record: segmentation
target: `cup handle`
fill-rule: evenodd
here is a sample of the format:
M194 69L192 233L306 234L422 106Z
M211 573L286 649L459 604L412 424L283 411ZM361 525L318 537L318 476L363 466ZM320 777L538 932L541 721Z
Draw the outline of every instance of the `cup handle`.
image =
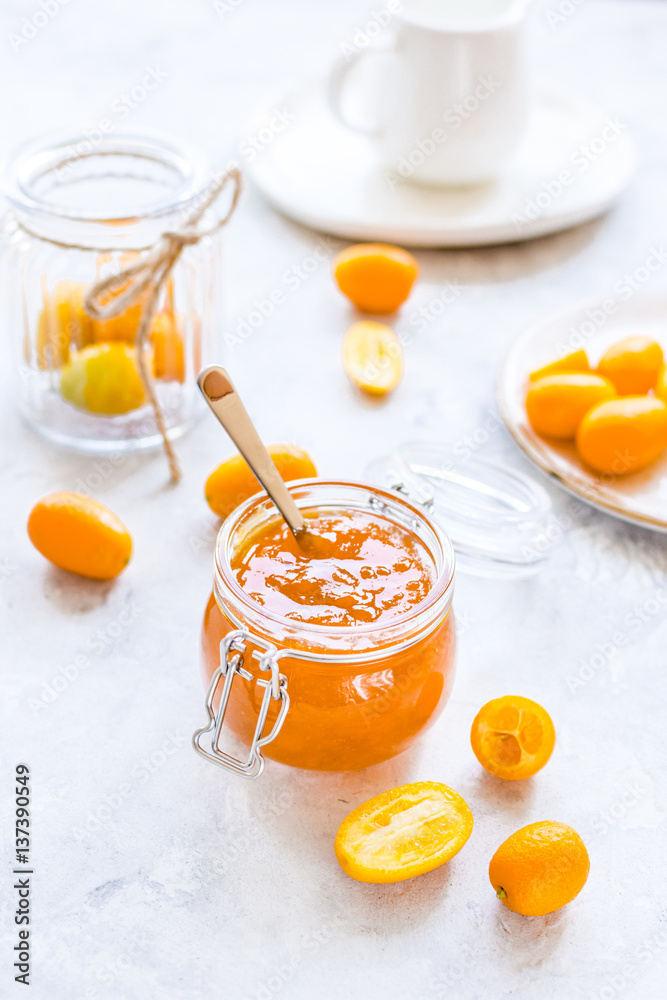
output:
M385 45L377 45L355 52L348 58L341 57L334 65L329 78L327 90L327 99L329 108L335 119L349 130L368 136L380 136L385 129L379 127L373 127L365 128L349 121L342 112L342 99L345 86L350 72L363 58L392 51L396 47L393 41Z

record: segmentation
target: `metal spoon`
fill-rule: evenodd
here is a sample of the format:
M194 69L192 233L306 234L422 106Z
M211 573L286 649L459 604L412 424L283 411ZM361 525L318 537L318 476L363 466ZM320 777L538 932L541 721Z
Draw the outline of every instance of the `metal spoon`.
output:
M197 383L205 399L218 420L230 437L256 477L275 505L297 539L304 532L305 526L304 518L288 490L271 457L259 436L227 372L221 366L213 365L202 370L197 377Z

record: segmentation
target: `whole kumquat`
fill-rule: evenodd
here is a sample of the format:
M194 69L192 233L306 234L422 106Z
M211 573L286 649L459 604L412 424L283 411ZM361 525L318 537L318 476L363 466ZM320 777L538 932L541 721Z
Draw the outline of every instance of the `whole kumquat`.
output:
M655 387L664 362L662 347L655 341L645 336L635 335L623 339L607 349L600 360L597 369L598 373L606 377L614 384L619 395L637 395L646 393Z
M489 865L489 878L498 897L508 909L526 916L537 916L550 913L569 903L582 889L588 877L590 865L588 853L582 840L575 830L564 824L551 821L532 823L512 834L496 851Z
M90 345L72 354L70 362L62 369L60 385L61 394L67 401L80 409L103 415L123 414L138 408L146 403L146 393L138 367L135 348L121 342Z
M597 373L581 373L560 373L549 375L531 383L526 398L526 411L531 426L538 434L561 440L570 440L574 438L578 427L585 414L596 404L615 397L616 391L612 383Z
M407 298L419 271L417 262L413 255L399 247L382 244L357 244L349 247L335 257L333 264L334 277L341 291L361 311L373 314L389 314L398 309Z
M89 578L105 580L115 578L129 563L132 552L132 539L124 524L109 508L90 497L72 492L57 492L43 498L32 508L27 525L29 539L43 556L60 568Z
M401 786L385 792L359 806L341 824L335 840L335 852L340 865L347 874L358 881L376 883L390 883L405 880L432 870L450 860L464 845L472 832L473 816L463 798L446 785L430 781L424 781Z
M652 396L627 396L601 403L590 410L583 419L577 431L576 446L581 459L596 472L621 476L643 469L657 459L667 447L667 404L662 400Z
M536 381L549 375L560 373L585 372L590 372L590 364L586 352L581 349L548 364L530 373L529 377L530 381Z
M153 374L156 379L166 381L176 381L182 384L185 380L185 348L183 334L179 331L175 318L169 312L161 312L156 315L151 326L150 341L153 348Z
M71 349L80 349L93 341L95 322L85 311L83 304L87 288L84 284L63 280L57 283L52 293L43 290L43 308L38 319L37 334L37 360L39 368L58 369L68 362Z
M499 777L510 780L524 779L533 775L545 765L551 756L555 743L555 731L551 718L544 708L532 700L518 696L505 696L492 700L483 706L474 719L471 731L471 745L477 759L486 770Z
M225 518L238 506L259 491L261 487L245 460L237 454L221 463L209 476L205 485L205 497L208 504L218 516ZM317 477L317 470L308 453L303 449L293 445L278 444L268 446L268 450L284 482L300 479Z

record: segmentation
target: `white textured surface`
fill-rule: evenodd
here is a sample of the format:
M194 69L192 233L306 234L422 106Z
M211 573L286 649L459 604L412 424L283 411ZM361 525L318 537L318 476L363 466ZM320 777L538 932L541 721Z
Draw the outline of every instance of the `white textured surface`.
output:
M553 564L534 581L501 583L460 576L456 601L461 630L458 678L449 708L415 753L364 773L323 776L271 766L257 784L235 781L197 758L187 743L204 710L196 656L199 621L209 589L214 521L201 497L203 477L231 449L210 418L178 446L186 476L177 490L166 489L163 457L126 459L114 470L48 447L18 424L8 388L3 394L2 542L3 666L1 793L3 821L8 820L12 767L23 759L33 766L34 903L32 996L40 1000L195 1000L269 998L497 998L581 1000L663 997L667 956L665 929L665 615L652 604L665 579L667 540L615 522L553 491L566 528ZM297 440L311 450L325 475L359 476L368 458L408 437L472 442L479 452L525 468L526 462L492 416L495 367L515 335L545 312L607 289L638 266L667 232L667 201L664 197L667 3L639 1L571 3L572 15L551 29L545 16L555 0L536 10L536 73L544 85L566 86L615 110L633 125L643 162L638 179L616 211L600 223L530 245L470 252L422 252L423 277L399 322L410 333L405 382L383 405L360 400L346 383L339 361L341 335L352 316L332 286L325 260L293 291L285 272L304 263L322 239L277 217L249 190L227 236L228 330L276 288L285 301L227 361L265 437ZM16 53L6 37L37 4L16 1L2 5L2 149L42 129L95 122L156 62L169 76L126 121L135 128L169 127L226 160L242 122L265 91L318 73L365 19L365 5L354 2L238 0L219 18L210 2L73 1ZM386 888L358 885L340 872L331 850L337 825L351 807L390 785L422 778L442 779L463 794L475 814L475 831L465 850L445 868L411 882ZM510 831L539 818L561 819L581 831L592 856L590 883L573 905L550 917L525 920L497 904L487 879L488 858ZM135 535L136 557L115 586L91 585L49 568L28 542L23 525L32 502L50 489L80 487L80 480L124 517ZM554 758L538 777L520 785L501 785L480 770L467 743L471 718L486 699L512 691L535 697L551 710L559 736ZM6 837L0 872L2 997L24 995L10 977L13 895ZM34 702L76 656L89 663L45 709ZM436 301L445 282L458 283L461 292L444 314L422 324L415 311ZM666 287L667 275L657 271L651 287ZM609 642L621 630L627 639L615 648ZM103 823L89 822L102 806Z

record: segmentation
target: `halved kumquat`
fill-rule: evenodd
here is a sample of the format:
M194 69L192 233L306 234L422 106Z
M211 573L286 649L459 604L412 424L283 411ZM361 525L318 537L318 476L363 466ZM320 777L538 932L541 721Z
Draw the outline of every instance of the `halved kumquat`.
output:
M343 366L348 377L362 390L371 395L379 396L384 395L393 390L401 380L403 371L403 354L400 341L394 330L388 325L370 321L360 321L348 329L343 342Z
M663 400L654 396L623 396L601 403L588 411L577 430L576 445L580 458L595 471L609 475L622 476L644 469L659 457L667 447L667 405Z
M485 769L498 777L509 780L523 779L531 776L541 769L549 759L555 746L555 731L551 718L544 708L532 700L518 696L505 696L491 701L484 705L473 721L471 732L471 745L476 757Z
M388 314L397 310L407 298L419 271L418 263L412 254L400 247L384 244L357 244L347 248L337 255L333 263L334 276L340 290L362 312L374 314Z
M385 792L359 806L341 824L335 840L335 852L340 865L347 874L358 881L373 883L392 883L408 879L432 870L448 861L461 850L472 832L473 816L463 798L446 785L437 782L425 781L400 786Z
M655 396L662 400L663 402L667 402L667 366L663 365L659 373L654 392L655 392Z
M644 394L655 388L664 360L662 347L655 341L645 336L634 335L617 342L605 351L597 367L598 373L608 378L615 386L618 394L622 396Z
M616 397L616 391L611 381L597 374L581 372L583 373L556 373L532 382L526 396L526 411L531 426L538 434L561 440L570 440L575 437L579 424L585 415L594 405Z
M581 349L548 364L530 373L529 378L530 381L536 381L549 375L560 373L587 372L591 370L589 361L585 351Z

